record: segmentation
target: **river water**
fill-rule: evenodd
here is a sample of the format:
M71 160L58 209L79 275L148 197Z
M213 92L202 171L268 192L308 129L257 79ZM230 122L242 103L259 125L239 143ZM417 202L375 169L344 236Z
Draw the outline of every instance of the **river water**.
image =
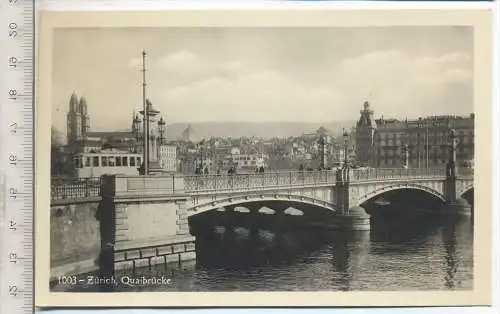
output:
M115 291L341 291L464 290L473 289L473 223L469 217L455 218L432 215L411 217L403 215L398 218L381 218L372 222L372 230L367 232L356 232L344 233L327 231L295 230L279 231L259 230L252 232L244 227L236 227L230 232L225 232L222 227L210 226L211 234L197 237L197 262L178 265L158 266L153 269L139 269L135 273L117 274L117 278L125 274L135 279L142 276L146 278L157 277L169 278L168 283L159 285L117 286ZM72 288L57 286L55 290L97 291L95 286L81 286Z

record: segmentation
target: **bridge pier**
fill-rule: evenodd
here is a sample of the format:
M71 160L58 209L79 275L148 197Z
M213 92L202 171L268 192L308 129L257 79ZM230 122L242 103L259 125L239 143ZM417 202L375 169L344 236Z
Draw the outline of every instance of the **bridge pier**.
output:
M100 259L101 273L106 277L112 275L115 271L149 267L160 264L179 263L196 260L195 237L190 234L188 225L186 205L188 197L183 192L182 182L165 181L160 183L156 178L144 177L125 177L104 175L102 179L101 193L102 197L99 210L102 243ZM147 189L151 182L155 183L155 190Z
M359 206L352 206L346 213L342 213L334 216L334 226L340 230L351 231L370 231L370 214L366 213L365 209Z
M457 176L458 172L456 159L457 144L456 131L452 129L450 133L450 139L451 143L450 148L450 154L448 162L446 166L445 194L446 202L442 209L442 213L447 214L457 215L464 216L471 216L471 205L464 199L457 196Z
M451 202L449 202L443 205L441 209L441 213L448 215L466 216L467 217L472 216L472 207L465 199L461 198L457 198L457 199Z

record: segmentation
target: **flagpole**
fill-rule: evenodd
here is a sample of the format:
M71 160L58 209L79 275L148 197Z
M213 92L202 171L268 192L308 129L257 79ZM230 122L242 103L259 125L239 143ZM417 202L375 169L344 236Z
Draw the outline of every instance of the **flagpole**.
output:
M143 49L142 56L143 61L142 66L143 78L142 89L144 117L144 147L143 159L144 167L144 175L149 175L149 117L146 98L146 85L147 87L146 78L146 53Z

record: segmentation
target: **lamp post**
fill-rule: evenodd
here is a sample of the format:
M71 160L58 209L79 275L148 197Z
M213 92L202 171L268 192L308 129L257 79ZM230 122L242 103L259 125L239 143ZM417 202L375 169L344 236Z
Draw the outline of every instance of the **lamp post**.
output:
M147 87L146 78L146 53L143 49L142 54L143 67L142 69L143 79L142 86L143 106L143 110L141 113L143 116L143 121L144 125L143 130L144 134L143 135L143 145L144 143L143 155L144 175L149 175L149 117L147 101L146 96L146 85Z
M344 152L344 168L347 168L348 166L348 136L347 129L344 128L343 130L344 146L343 148Z
M147 132L143 132L144 149L145 149L143 153L144 175L149 175L150 153L150 145L155 143L150 143L151 139L150 128L151 119L159 114L159 111L154 109L152 104L150 100L146 98L146 109L139 112L143 117L143 121Z
M164 141L164 136L166 129L166 123L162 116L157 123L158 125L158 129L160 136L160 146L163 145Z
M410 138L409 134L405 134L401 136L401 145L402 143L401 152L401 165L403 169L407 169L409 166L409 144Z
M163 169L167 165L164 165L163 158L161 158L161 150L164 143L164 136L166 129L166 123L162 116L157 123L158 124L159 140L159 145L157 153L157 155L160 159L160 165Z
M403 146L402 167L403 169L407 169L408 168L409 156L409 148L407 143L406 142Z
M349 136L346 129L344 127L343 131L344 145L343 144L344 158L343 165L341 170L341 174L340 176L342 184L345 186L349 184L349 175L350 169L349 171L348 156L348 138Z
M322 170L326 169L326 142L325 138L323 134L321 134L319 139L318 143L320 146L320 169Z
M456 131L453 129L451 129L450 134L450 142L448 168L448 176L454 178L456 175L456 170L457 172L456 165L456 156L457 144Z
M204 169L203 168L204 161L203 160L203 150L204 142L203 140L198 143L198 147L200 158L199 168L200 174L203 174Z

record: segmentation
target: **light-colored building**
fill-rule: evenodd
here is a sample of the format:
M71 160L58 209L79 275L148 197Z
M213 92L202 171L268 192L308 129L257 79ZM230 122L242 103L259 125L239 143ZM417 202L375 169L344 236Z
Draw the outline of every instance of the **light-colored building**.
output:
M161 168L166 171L171 172L176 172L177 170L177 148L176 146L166 145L160 145L159 147L158 158L160 165Z
M78 153L73 156L73 161L76 171L76 175L81 178L94 177L99 177L106 174L138 175L138 168L140 167L142 157L140 154L130 153L131 152L112 149L107 150L105 149L98 152L86 152Z
M411 120L383 119L374 119L370 104L366 101L356 128L356 159L360 164L375 167L403 167L404 146L408 146L408 166L414 168L434 167L444 165L449 159L450 135L452 128L456 131L458 143L457 148L457 160L458 164L470 163L474 158L474 113L467 116L432 116Z
M254 171L255 169L260 167L267 168L267 159L265 154L232 154L226 157L224 161L224 168L228 168L233 165L237 167L237 169Z

